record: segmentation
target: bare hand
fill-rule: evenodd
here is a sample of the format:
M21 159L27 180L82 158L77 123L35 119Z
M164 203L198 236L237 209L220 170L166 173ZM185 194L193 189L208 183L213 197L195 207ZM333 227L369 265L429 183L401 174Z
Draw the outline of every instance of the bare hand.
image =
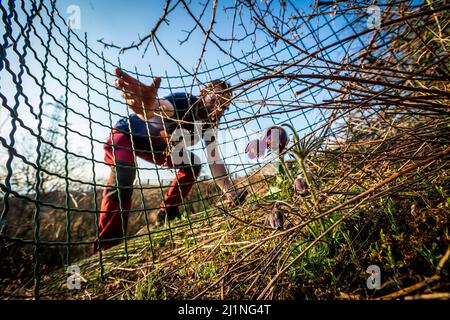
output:
M142 119L150 119L154 114L155 109L157 105L157 91L161 82L161 78L156 77L151 85L145 85L119 68L114 71L117 77L115 81L115 87L122 91L122 95L125 99L126 104Z

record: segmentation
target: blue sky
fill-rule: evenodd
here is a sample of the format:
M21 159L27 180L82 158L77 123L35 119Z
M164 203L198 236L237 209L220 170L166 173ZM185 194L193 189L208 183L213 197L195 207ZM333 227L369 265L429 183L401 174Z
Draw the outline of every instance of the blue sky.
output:
M108 105L102 94L106 93L105 84L95 78L104 79L100 54L105 54L107 73L112 72L119 59L123 68L147 75L153 74L163 76L168 75L170 79L163 79L159 96L167 95L172 91L190 90L197 95L200 83L185 74L159 47L157 52L151 44L148 51L142 58L143 50L130 50L121 55L115 49L105 49L97 40L102 38L105 42L125 46L147 34L161 15L165 1L157 0L148 1L57 0L57 9L66 20L74 13L66 10L76 5L80 13L80 29L74 30L81 42L72 35L71 59L68 66L73 74L68 79L68 107L80 112L84 117L72 112L68 113L68 128L88 136L92 128L92 135L96 140L93 145L94 159L101 161L103 157L102 143L110 132L108 126L127 114L127 108L120 102L122 98L113 88L109 88L109 96L114 100ZM257 163L246 159L244 152L246 143L262 130L275 123L289 122L300 132L310 124L319 122L323 115L313 110L290 113L279 112L274 116L253 120L242 126L240 119L250 116L256 112L267 112L267 107L260 104L264 102L287 100L286 110L291 110L289 104L301 105L317 102L326 97L320 92L309 92L303 97L295 96L294 91L301 88L278 81L254 89L237 101L223 119L230 125L222 125L222 150L230 170L245 174L248 166ZM249 40L233 44L232 54L241 59L234 61L209 41L200 70L199 81L204 82L216 78L230 77L230 83L235 84L260 74L252 72L249 66L253 62L270 64L274 61L291 61L297 57L298 53L280 46L266 45L266 36L257 35L255 46L263 48L249 56L253 43ZM191 29L195 24L180 5L169 17L169 26L163 23L158 31L158 37L170 53L188 70L195 69L200 53L204 34L197 28L187 43L180 45L179 41L186 36L185 30ZM68 57L62 52L67 41L54 29L55 42L49 46L55 58L49 60L49 69L62 83L48 76L45 87L55 98L66 94L64 66ZM33 79L25 74L23 80L25 94L29 97L30 107L20 104L19 115L31 127L36 128L37 122L28 109L36 111L39 100L39 88ZM226 38L231 36L232 11L225 12L224 7L233 5L234 1L219 1L215 30L221 36ZM68 132L69 150L90 157L91 149L90 140L79 134ZM85 58L74 49L80 49L84 55L84 36L87 32L89 50L90 89L75 77L87 81L86 73L75 62L85 68ZM2 69L0 85L10 104L14 101L15 89L8 74ZM42 67L28 49L27 66L39 80L42 76ZM139 160L138 165L144 169L141 173L142 179L156 179L154 167ZM0 115L0 132L6 136L11 128L8 113L3 111ZM31 33L30 39L40 61L44 58L45 51L38 38ZM315 39L308 37L308 29L302 29L303 47L315 49ZM16 56L9 49L8 58L15 73L20 73L21 66ZM50 21L46 18L36 27L36 31L45 40L48 32L42 27ZM95 170L102 179L109 173L106 165L96 164ZM191 1L190 8L197 17L202 8L197 1ZM201 22L206 27L209 23L212 0ZM325 28L322 34L324 41L336 41ZM312 1L302 1L298 8L308 11ZM169 170L160 170L163 178L169 178L174 174ZM25 130L19 130L16 136L28 139L29 135ZM279 1L272 1L271 11L280 10ZM76 95L86 98L89 92L91 107ZM86 119L89 109L93 120L90 127ZM193 149L204 159L200 144ZM244 15L244 22L247 28L251 25L248 17ZM46 94L43 102L50 102L54 99ZM111 116L105 111L108 106L115 114ZM112 84L114 78L108 73L107 81ZM20 9L16 7L20 18L25 18ZM43 113L51 113L50 107L46 106ZM140 79L148 83L151 77ZM5 157L4 149L0 157ZM236 30L238 36L242 30ZM306 66L305 72L311 72ZM60 146L65 145L61 139ZM266 5L261 1L258 5ZM57 42L63 46L58 48Z

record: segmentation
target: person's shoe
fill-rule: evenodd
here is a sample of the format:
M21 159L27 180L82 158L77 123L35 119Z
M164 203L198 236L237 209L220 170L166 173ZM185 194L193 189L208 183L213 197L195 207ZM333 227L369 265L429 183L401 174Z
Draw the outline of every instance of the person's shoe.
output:
M181 213L178 208L179 207L173 207L171 208L161 209L156 218L155 225L154 223L155 228L168 224L168 220L173 220L177 218L181 218Z

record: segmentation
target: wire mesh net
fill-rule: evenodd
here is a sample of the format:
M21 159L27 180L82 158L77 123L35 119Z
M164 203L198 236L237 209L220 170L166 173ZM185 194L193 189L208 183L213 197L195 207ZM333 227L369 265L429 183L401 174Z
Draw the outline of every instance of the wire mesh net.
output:
M306 223L387 195L418 192L415 185L448 169L448 108L449 94L448 35L447 31L449 6L445 2L387 1L374 7L359 1L328 2L316 1L308 9L292 1L279 1L275 10L269 1L235 1L226 10L232 20L232 36L226 39L213 29L218 2L207 3L201 15L209 8L213 12L210 24L202 22L184 1L167 1L161 18L148 36L126 48L103 42L105 53L92 50L88 36L72 29L54 1L4 1L0 5L3 24L0 64L2 191L0 228L2 259L6 260L22 249L33 259L34 296L38 297L42 267L53 258L69 266L76 260L91 255L93 246L98 248L98 267L103 275L103 245L121 240L125 257L136 239L145 239L154 262L158 260L154 247L159 235L167 234L170 246L177 247L177 234L187 234L189 241L198 242L201 229L211 227L219 217L225 216L256 227L282 229L277 215L252 217L245 214L262 205L287 203L294 214L286 227L296 231ZM228 190L218 187L221 177L210 173L207 146L202 139L193 145L181 143L198 162L185 168L168 165L163 150L154 150L149 130L149 145L141 146L134 140L112 139L118 121L133 115L114 85L116 68L120 68L140 81L149 85L157 75L162 79L158 97L180 93L197 95L212 79L224 79L232 91L231 105L220 119L217 135L221 157L237 193L246 192L248 196L238 206L230 207L226 204ZM203 37L201 54L188 66L179 60L158 36L158 28L177 10L183 11ZM134 68L124 56L136 48L145 49L147 57L153 49L170 60L177 72L154 75L151 62L146 70ZM180 216L157 229L153 226L169 192L181 194ZM274 126L289 135L289 142L282 152L267 152L259 144ZM102 236L101 214L119 215L120 236ZM117 196L116 210L101 211L110 192ZM131 162L124 163L116 154L117 149L126 150ZM256 155L251 156L251 141L256 141ZM418 177L414 175L418 168L430 168ZM104 58L116 54L117 60ZM205 45L212 47L210 55Z

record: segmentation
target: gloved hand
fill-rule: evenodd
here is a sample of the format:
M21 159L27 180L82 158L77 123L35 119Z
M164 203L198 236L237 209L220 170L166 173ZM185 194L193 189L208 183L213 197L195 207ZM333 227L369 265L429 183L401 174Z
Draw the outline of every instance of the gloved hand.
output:
M248 190L246 189L242 189L244 190L237 191L234 189L227 191L226 196L227 200L223 203L227 205L227 206L231 208L240 205L244 202L247 195L248 195Z

